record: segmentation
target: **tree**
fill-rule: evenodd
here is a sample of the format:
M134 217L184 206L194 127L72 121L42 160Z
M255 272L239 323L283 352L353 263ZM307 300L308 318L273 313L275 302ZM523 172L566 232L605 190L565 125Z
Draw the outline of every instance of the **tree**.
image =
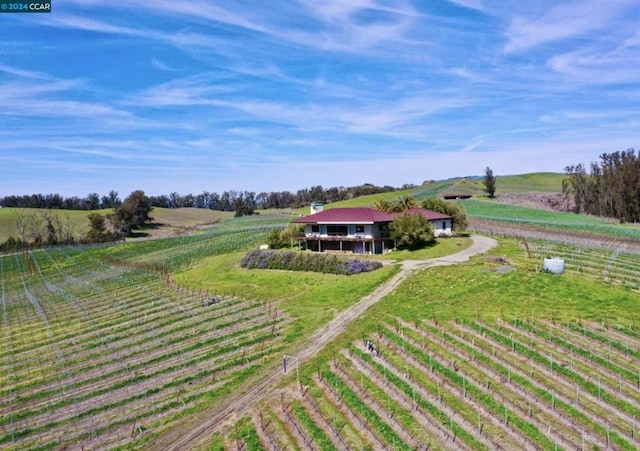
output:
M285 247L289 243L284 239L282 230L278 228L273 228L270 232L267 238L266 243L271 249L277 249Z
M305 227L303 224L299 224L289 223L286 228L282 232L283 238L289 242L293 241L297 237L304 235Z
M52 245L58 244L58 236L57 231L55 227L55 223L54 218L56 215L50 210L41 211L41 215L46 224L46 233L47 237L46 240L47 244Z
M374 202L372 207L377 210L380 211L388 213L392 211L393 207L389 201L385 199L381 198L382 199L379 199Z
M415 213L406 212L398 216L389 224L390 235L396 242L396 246L400 249L415 250L435 241L435 235L431 224L422 213L417 212Z
M87 235L87 241L92 242L99 242L103 241L103 236L106 231L106 219L103 215L96 213L90 213L88 217L90 224L90 229Z
M115 213L110 218L116 229L124 236L128 236L132 230L143 226L152 219L149 215L153 208L149 199L142 190L136 190L130 194L120 206L115 209Z
M18 232L19 236L19 241L26 245L28 242L27 237L27 233L29 226L29 216L26 211L22 209L17 211L16 216L16 228Z
M96 213L92 213L87 216L90 222L90 229L87 234L86 241L93 243L106 242L113 241L119 237L117 233L114 233L108 230L106 224L106 217L100 214Z
M636 155L634 148L621 152L605 153L600 156L600 163L592 162L589 174L582 164L567 166L565 170L568 178L563 181L562 187L566 200L572 195L575 212L616 218L622 222L640 222L640 154Z
M44 222L42 218L34 212L30 214L28 228L33 242L36 246L40 246L43 244L45 231L44 226Z
M304 234L304 225L300 224L295 224L291 223L284 229L275 228L271 230L267 238L267 243L271 249L276 249L286 247L290 245L292 240L296 237L300 236Z
M101 200L99 194L97 193L91 193L87 195L86 201L89 210L95 210L99 209L101 204Z
M491 168L487 166L485 169L483 183L485 187L485 192L487 193L488 197L493 199L495 197L496 185L496 179Z
M468 224L466 213L463 207L456 203L450 202L436 198L427 198L421 204L423 208L433 211L452 216L452 230L456 232L466 231Z
M62 219L57 215L56 216L58 224L58 231L59 235L58 239L58 243L71 244L75 242L75 237L76 233L75 228L75 224L68 213L65 213Z
M122 203L118 196L118 192L114 190L111 190L108 195L102 197L101 200L101 207L105 209L110 208L114 208L118 207Z
M419 203L411 196L407 195L403 195L402 197L392 204L392 210L397 212L401 212L409 210L413 208L419 207Z

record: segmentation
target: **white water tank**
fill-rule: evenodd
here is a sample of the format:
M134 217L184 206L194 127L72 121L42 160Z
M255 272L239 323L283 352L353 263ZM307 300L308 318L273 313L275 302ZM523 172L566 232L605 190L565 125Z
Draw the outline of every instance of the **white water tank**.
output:
M555 274L562 274L564 271L564 259L558 258L544 258L543 263L543 270L550 273Z

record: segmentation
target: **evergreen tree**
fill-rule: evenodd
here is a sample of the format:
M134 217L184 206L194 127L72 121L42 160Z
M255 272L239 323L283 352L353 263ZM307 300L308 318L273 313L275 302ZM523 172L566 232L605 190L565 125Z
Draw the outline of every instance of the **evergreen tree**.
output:
M485 169L484 176L483 184L485 185L485 191L489 198L494 198L496 189L496 179L491 168L487 166Z

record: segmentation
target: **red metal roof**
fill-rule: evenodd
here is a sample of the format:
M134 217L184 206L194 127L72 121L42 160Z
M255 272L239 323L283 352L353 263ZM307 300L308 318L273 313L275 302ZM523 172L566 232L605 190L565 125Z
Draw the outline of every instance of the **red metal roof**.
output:
M362 223L368 224L384 222L391 222L394 218L403 213L387 213L367 207L354 207L352 208L335 208L326 210L296 219L293 223L323 224L336 223L347 223L351 224ZM423 213L427 220L451 219L451 216L428 210L421 208L415 208L408 211L414 213L418 212Z
M407 211L413 213L422 213L427 220L435 220L452 219L452 216L422 208L413 208ZM395 215L400 215L403 213L395 213Z

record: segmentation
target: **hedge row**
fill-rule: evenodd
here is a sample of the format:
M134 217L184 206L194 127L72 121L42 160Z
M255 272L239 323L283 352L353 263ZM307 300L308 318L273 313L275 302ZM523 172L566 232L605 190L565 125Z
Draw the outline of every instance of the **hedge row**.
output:
M258 250L252 251L245 255L241 261L241 267L251 269L275 269L299 271L309 271L334 274L351 275L375 270L383 266L381 263L376 261L342 258L335 255L317 254L288 251L282 252L270 250Z

